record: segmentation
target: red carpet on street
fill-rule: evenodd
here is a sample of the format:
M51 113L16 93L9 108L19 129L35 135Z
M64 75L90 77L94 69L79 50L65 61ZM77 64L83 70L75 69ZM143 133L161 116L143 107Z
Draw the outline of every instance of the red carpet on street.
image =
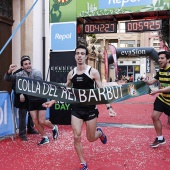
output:
M98 140L92 143L88 142L86 138L85 125L83 126L82 139L84 150L84 155L90 170L170 170L170 125L167 125L167 116L162 113L161 119L163 127L163 134L166 140L166 144L160 146L154 149L149 146L151 142L155 139L156 135L151 118L155 96L145 95L139 97L112 104L113 108L117 113L117 117L109 117L108 112L105 105L99 105L100 114L98 120L98 125L101 126L108 139L108 143L104 145ZM45 129L47 132L50 139L50 143L39 147L37 144L41 139L41 135L28 135L28 142L23 142L17 137L12 141L9 137L0 141L0 170L78 170L79 166L79 162L73 146L73 135L70 125L59 125L59 137L55 142L52 138L51 129Z

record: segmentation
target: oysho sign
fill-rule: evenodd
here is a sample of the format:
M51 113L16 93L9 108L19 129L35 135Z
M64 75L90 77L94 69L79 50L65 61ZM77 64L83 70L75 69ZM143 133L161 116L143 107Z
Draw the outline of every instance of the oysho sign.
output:
M51 24L51 49L54 51L74 51L76 47L76 22L67 22L63 23L55 23Z
M131 7L132 6L143 6L148 5L152 3L152 0L99 0L99 9L103 9L114 8Z

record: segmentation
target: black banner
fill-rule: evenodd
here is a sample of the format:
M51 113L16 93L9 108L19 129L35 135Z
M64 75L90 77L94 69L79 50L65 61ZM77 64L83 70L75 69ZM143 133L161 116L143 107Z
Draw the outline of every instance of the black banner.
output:
M67 51L63 52L51 52L50 55L50 80L51 82L64 83L67 81L67 76L70 70L71 70L76 66L75 57L75 52L73 51ZM66 103L59 101L53 105L50 109L50 121L54 123L55 124L63 124L70 125L71 123L70 105Z
M69 52L51 52L50 55L50 81L60 83L65 83L67 80L67 76L70 71L75 67L76 67L75 57L74 59L75 52L73 51Z
M54 99L57 101L59 101L71 104L91 105L98 104L106 104L120 101L135 97L142 95L147 94L151 91L148 85L142 81L138 82L131 83L115 86L106 87L94 89L78 89L70 88L60 84L52 82L40 81L32 79L21 77L17 77L16 88L16 92L38 97L50 99Z

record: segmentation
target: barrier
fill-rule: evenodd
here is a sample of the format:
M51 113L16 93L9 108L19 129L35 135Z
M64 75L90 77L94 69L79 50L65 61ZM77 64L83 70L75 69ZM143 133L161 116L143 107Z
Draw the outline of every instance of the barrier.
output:
M14 122L13 115L11 107L11 102L9 93L5 91L0 91L0 137L8 136L16 134L15 133Z
M4 138L6 136L11 136L13 137L16 133L16 131L19 127L19 115L18 111L19 109L13 106L14 94L14 92L12 91L10 96L8 92L4 91L0 91L0 138ZM46 119L49 119L49 107L46 112ZM26 117L26 122L28 122L28 117Z

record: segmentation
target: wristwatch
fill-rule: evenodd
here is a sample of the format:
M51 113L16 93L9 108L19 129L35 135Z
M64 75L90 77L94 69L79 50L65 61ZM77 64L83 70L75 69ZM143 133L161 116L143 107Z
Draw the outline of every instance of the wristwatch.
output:
M108 106L107 109L108 111L111 107L112 109L112 106Z

